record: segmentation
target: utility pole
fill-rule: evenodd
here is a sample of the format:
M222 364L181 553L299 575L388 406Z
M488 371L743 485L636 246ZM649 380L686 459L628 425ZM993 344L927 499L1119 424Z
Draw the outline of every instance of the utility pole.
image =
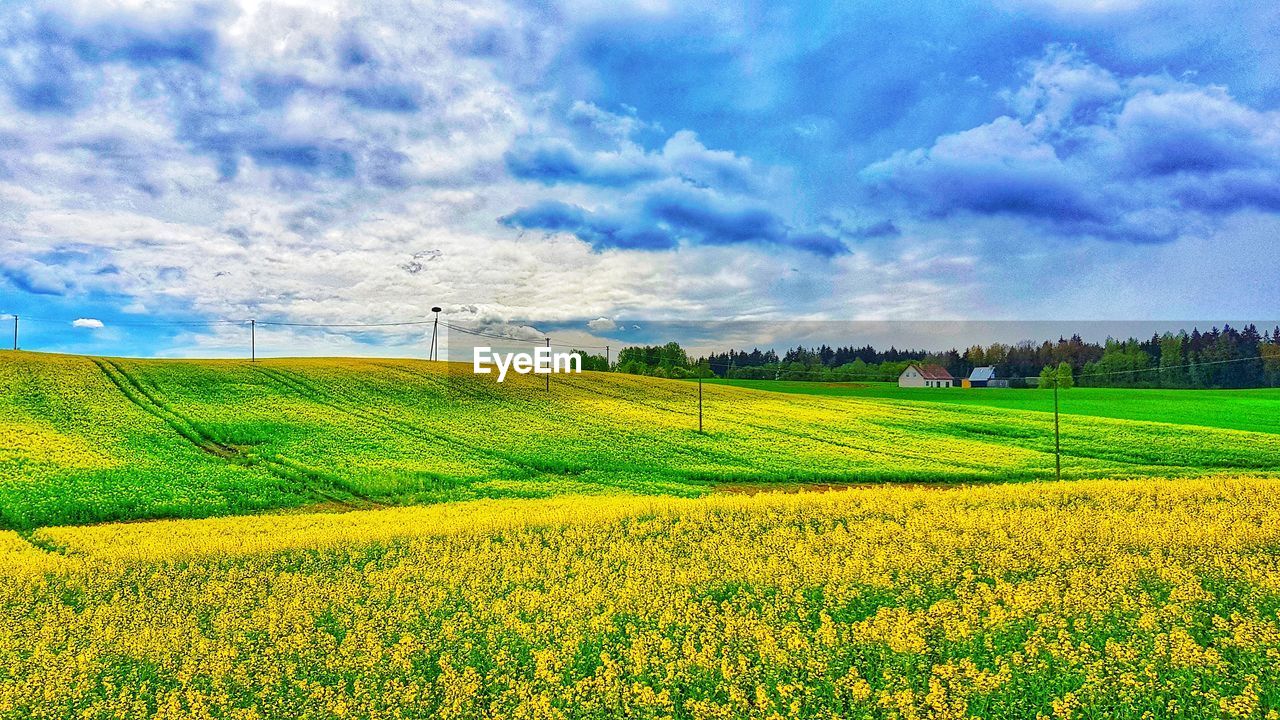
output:
M1059 397L1058 392L1060 383L1059 378L1055 370L1054 381L1054 419L1055 441L1056 479L1061 482L1061 449L1060 438L1059 415Z
M606 345L606 371L609 371L611 369L610 356L610 346Z
M549 392L550 377L551 373L551 368L548 368L548 372L545 379L546 381L546 391ZM547 348L549 349L551 345L551 341L549 337L545 338ZM554 367L554 363L552 361L552 367ZM551 363L550 356L549 358L548 358Z
M435 314L429 359L434 360L438 359L438 336L439 314L443 308L434 305L431 309Z
M703 433L703 399L702 378L699 374L698 379L699 426L699 433Z
M250 319L251 331L251 362L256 362L256 319Z
M14 329L13 350L16 351L19 349L19 316L15 313L13 317L14 323Z

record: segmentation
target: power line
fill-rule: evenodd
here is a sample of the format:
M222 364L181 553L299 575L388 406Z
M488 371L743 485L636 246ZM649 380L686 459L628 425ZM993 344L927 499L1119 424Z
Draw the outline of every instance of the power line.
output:
M256 320L257 325L263 325L285 327L332 328L369 328L415 326L428 325L432 324L433 320L391 322L373 323L304 323Z
M238 319L178 320L172 321L116 321L104 322L104 326L115 327L200 327L218 325L249 325L254 319ZM428 325L432 320L367 323L310 323L264 320L256 320L257 325L288 327L333 328L371 328ZM73 324L72 320L22 315L22 319L61 324Z
M1209 365L1216 365L1259 360L1264 360L1263 356L1256 356L1254 357L1238 358L1225 360L1211 361L1159 367L1091 373L1078 375L1077 377L1090 377L1105 376L1121 374L1128 374L1140 372L1160 372L1168 370L1193 368Z
M247 324L249 320L219 319L210 319L208 320L154 321L112 321L103 325L114 327L177 327L182 326L199 327L215 325L238 325ZM75 320L59 319L35 316L22 315L22 320L72 325Z

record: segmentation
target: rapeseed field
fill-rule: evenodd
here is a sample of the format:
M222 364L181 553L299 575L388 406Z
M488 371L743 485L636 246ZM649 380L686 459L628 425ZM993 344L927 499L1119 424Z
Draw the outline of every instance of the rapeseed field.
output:
M0 718L859 718L1274 718L1280 708L1280 482L1267 477L1215 477L1010 484L945 489L887 486L823 493L720 495L698 498L623 495L489 500L330 514L290 514L0 532Z

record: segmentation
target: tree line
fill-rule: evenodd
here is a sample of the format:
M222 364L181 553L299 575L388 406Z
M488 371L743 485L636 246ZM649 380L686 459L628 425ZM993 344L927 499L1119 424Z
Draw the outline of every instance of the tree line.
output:
M1060 386L1202 388L1280 387L1280 325L1266 333L1250 324L1238 329L1228 325L1203 332L1197 329L1153 335L1150 339L1108 339L1102 343L1084 341L1078 334L1052 341L1025 341L1014 344L993 343L937 352L891 347L883 351L869 345L794 347L779 355L774 349L730 350L693 358L677 343L623 348L615 359L583 353L584 369L621 372L671 378L706 377L840 382L845 381L893 381L912 363L942 365L957 379L967 377L975 367L995 366L998 378L1008 379L1012 386L1036 385L1038 377L1048 381L1056 376Z

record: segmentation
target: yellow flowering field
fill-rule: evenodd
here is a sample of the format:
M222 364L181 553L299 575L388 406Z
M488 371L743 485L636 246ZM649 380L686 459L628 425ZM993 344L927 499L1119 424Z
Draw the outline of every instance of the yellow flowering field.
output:
M0 532L0 718L812 718L1140 718L1277 717L1280 695L1280 481L1264 477L1208 476L1188 479L1092 480L939 488L884 486L823 493L716 495L698 498L622 495L487 500L331 514L287 514Z
M698 433L696 384L603 372L553 378L549 393L541 377L513 375L502 385L460 363L376 359L202 360L137 360L0 352L0 526L14 529L147 518L216 516L320 505L354 508L495 498L628 493L700 496L721 486L916 482L1026 481L1054 476L1053 416L1046 412L873 398L809 396L709 385L704 388L704 432ZM1280 433L1072 415L1062 417L1064 478L1275 472L1280 466ZM1230 412L1228 400L1183 391L1218 412Z

